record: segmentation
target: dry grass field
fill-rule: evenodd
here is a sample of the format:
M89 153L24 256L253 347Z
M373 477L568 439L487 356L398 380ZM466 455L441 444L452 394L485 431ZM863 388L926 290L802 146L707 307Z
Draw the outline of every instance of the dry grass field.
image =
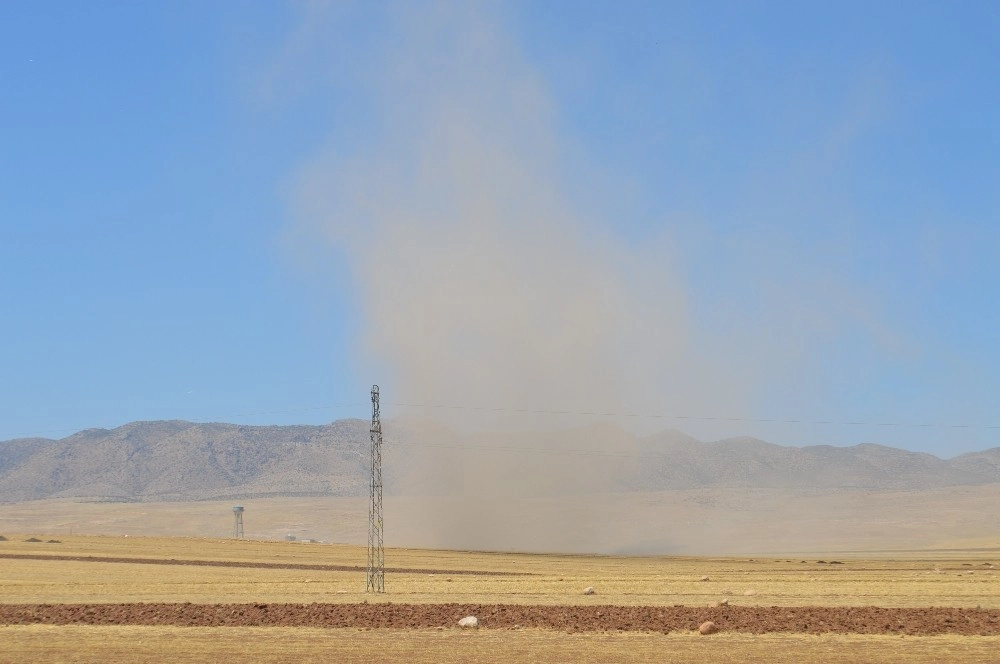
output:
M790 552L809 552L812 557L891 549L919 550L946 546L970 536L987 538L985 542L965 542L963 547L986 546L1000 542L1000 517L995 508L1000 500L1000 484L921 491L882 491L847 490L803 495L779 490L723 489L578 495L504 501L505 519L493 513L476 528L450 517L449 505L428 498L385 496L387 545L426 548L472 548L482 550L576 551L633 554L637 553L778 555ZM367 499L342 497L279 497L238 500L155 503L107 503L65 499L0 504L0 533L41 532L59 536L77 534L224 538L232 534L232 503L245 504L245 533L252 540L281 540L288 534L303 538L359 544L367 542Z
M341 603L384 602L412 604L464 603L538 605L704 606L725 599L733 606L847 606L1000 608L1000 550L991 548L828 558L789 558L605 557L388 549L385 596L364 595L364 571L320 568L363 566L366 551L358 546L216 539L53 535L10 532L0 546L0 596L2 604L162 602L204 604L229 603ZM690 632L569 632L541 629L482 629L470 633L445 624L443 629L319 629L312 627L193 627L125 625L0 625L0 661L207 661L237 654L244 661L410 661L414 662L545 661L895 662L996 661L1000 636L919 636L724 632L706 637ZM214 561L275 567L204 566L184 562ZM580 593L587 585L595 588L593 596ZM130 562L101 562L101 558L126 559Z
M4 603L167 602L225 603L238 602L339 602L386 601L412 603L461 602L519 604L701 605L726 599L733 605L824 606L940 606L1000 608L1000 551L994 549L893 554L872 558L776 558L610 557L461 552L390 548L386 553L387 593L375 599L364 594L365 549L355 546L289 542L261 542L218 539L85 536L58 536L60 543L26 541L31 534L17 534L0 543L0 555L112 557L157 560L207 560L288 565L328 565L358 567L357 571L331 571L319 569L218 567L32 559L0 559L0 592ZM516 573L509 576L446 573L450 570ZM393 567L433 571L393 574ZM594 586L595 595L581 595L582 588Z
M954 636L910 637L838 635L807 636L790 634L717 634L706 638L696 634L602 633L569 634L545 630L521 630L517 632L438 630L379 630L292 628L230 628L30 626L0 627L0 662L201 662L237 659L248 664L260 662L338 662L349 663L396 662L458 664L469 662L692 662L796 664L806 662L845 664L903 662L935 664L946 662L997 662L1000 637L962 637Z

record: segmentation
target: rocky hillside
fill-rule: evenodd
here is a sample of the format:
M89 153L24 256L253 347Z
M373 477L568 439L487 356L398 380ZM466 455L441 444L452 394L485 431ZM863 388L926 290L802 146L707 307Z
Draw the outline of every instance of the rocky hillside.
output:
M28 439L0 442L0 501L16 501L64 497L84 497L114 500L184 500L271 495L322 494L341 495L363 494L367 489L368 421L344 420L325 426L243 426L228 424L198 424L180 421L134 422L112 430L90 429L60 440Z
M516 485L519 494L643 491L724 487L735 488L919 490L1000 482L1000 448L963 455L950 460L878 445L785 447L746 437L705 443L673 431L642 439L606 425L545 434L459 436L440 427L416 426L412 423L387 427L385 483L387 493L422 494L499 489ZM50 498L74 498L121 501L235 499L276 495L366 495L368 482L368 421L343 420L321 426L248 426L177 421L134 422L112 430L90 429L60 440L33 438L0 442L0 501L13 502Z
M644 448L656 454L646 459L634 483L646 491L664 488L687 489L714 487L739 487L744 488L921 490L948 486L971 485L1000 482L1000 448L945 460L929 454L870 444L841 447L828 446L786 447L747 437L735 438L706 443L683 437L669 435L650 438ZM992 465L983 459L994 459Z

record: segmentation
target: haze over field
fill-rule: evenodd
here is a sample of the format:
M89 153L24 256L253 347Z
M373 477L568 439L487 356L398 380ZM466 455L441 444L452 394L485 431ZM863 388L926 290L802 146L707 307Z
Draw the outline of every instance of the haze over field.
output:
M393 545L467 549L620 553L737 553L938 547L962 540L990 544L1000 531L993 506L1000 495L1000 448L947 459L878 446L791 448L745 437L705 443L671 430L643 438L606 425L551 432L463 435L439 426L428 439L426 426L412 430L406 421L390 420L385 445L386 538ZM230 531L231 503L246 504L249 537L277 539L287 535L361 544L366 538L368 481L368 421L346 420L323 426L255 427L175 421L134 423L112 430L87 430L61 440L29 439L0 442L0 532L28 532L221 536ZM491 465L490 476L462 471L466 462L476 469Z
M361 345L374 365L383 369L398 402L479 406L448 411L449 427L476 433L479 447L582 447L608 456L600 463L567 456L536 463L505 453L457 453L451 448L416 447L406 458L413 471L399 478L414 495L433 489L455 498L423 513L422 525L446 539L486 537L503 523L510 538L523 527L526 515L504 513L525 497L671 484L695 486L718 470L700 474L693 449L667 445L661 450L677 464L621 463L617 457L661 452L655 443L637 441L614 427L531 435L553 429L551 412L609 413L602 419L618 423L628 413L712 413L743 419L784 390L782 383L813 383L809 375L847 335L857 339L857 348L899 361L918 351L908 333L888 318L886 304L859 275L841 269L862 240L848 224L818 233L827 245L804 262L767 217L789 215L787 193L764 192L738 215L739 224L724 241L738 243L736 269L708 310L689 280L693 270L687 214L671 209L645 228L622 232L631 182L583 157L565 130L551 84L509 32L505 12L481 6L437 5L430 11L403 8L387 18L388 39L365 72L376 110L369 140L350 149L334 140L299 173L289 194L300 224L294 229L311 244L321 238L348 264L359 290ZM820 144L799 157L799 168L825 170L839 159L827 153L852 150L887 120L877 74L851 91L859 96L812 127ZM804 470L793 457L760 461L751 454L718 455L713 462L731 465L734 476L793 475L804 488L828 476L844 481L836 451ZM828 194L808 184L791 196L815 225L839 226L843 221L826 209ZM568 508L540 530L566 534L593 524L590 510ZM305 14L302 25L337 25L342 18L318 11ZM628 427L650 434L658 421L627 419ZM417 437L441 443L441 432L432 426ZM290 45L307 49L316 45L297 35ZM937 481L948 483L954 476L942 465ZM740 292L752 303L728 299ZM595 419L562 417L577 424Z
M0 329L0 439L0 482L0 500L93 496L153 500L301 494L352 497L363 493L369 388L381 384L385 415L400 425L386 457L388 486L395 496L443 496L407 518L437 545L474 545L509 538L545 546L598 546L593 504L570 496L713 490L935 491L997 483L1000 306L1000 130L997 125L1000 14L990 6L895 8L850 3L815 7L469 3L421 3L299 3L62 7L59 16L31 2L3 7L0 36L4 80L18 93L0 108L6 140L0 170ZM532 501L552 498L559 506L535 512ZM232 420L248 425L190 425Z

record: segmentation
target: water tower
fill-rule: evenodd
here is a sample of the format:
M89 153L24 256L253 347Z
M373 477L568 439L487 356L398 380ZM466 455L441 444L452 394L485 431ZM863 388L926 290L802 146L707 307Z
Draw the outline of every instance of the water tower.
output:
M232 508L234 515L234 538L239 539L244 538L243 513L245 508L241 505L237 505Z

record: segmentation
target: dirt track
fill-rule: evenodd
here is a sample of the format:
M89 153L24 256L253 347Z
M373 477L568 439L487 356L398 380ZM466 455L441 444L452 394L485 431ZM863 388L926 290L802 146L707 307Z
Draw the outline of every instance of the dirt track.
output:
M457 620L470 614L478 617L483 628L506 629L534 627L570 631L646 631L663 632L695 630L702 621L713 620L721 630L754 633L777 632L931 635L935 634L1000 635L1000 610L937 608L824 607L751 607L729 606L713 608L679 607L545 606L460 604L415 605L409 604L229 604L132 604L0 605L0 625L46 624L218 626L278 626L385 628L457 628Z
M40 554L16 554L0 553L0 559L41 560L84 562L198 566L267 569L286 569L332 571L365 572L366 568L361 566L297 563L277 563L242 561L203 560L183 559L143 558L56 555ZM530 573L491 571L413 568L386 568L385 573L461 575L486 576L531 576Z

